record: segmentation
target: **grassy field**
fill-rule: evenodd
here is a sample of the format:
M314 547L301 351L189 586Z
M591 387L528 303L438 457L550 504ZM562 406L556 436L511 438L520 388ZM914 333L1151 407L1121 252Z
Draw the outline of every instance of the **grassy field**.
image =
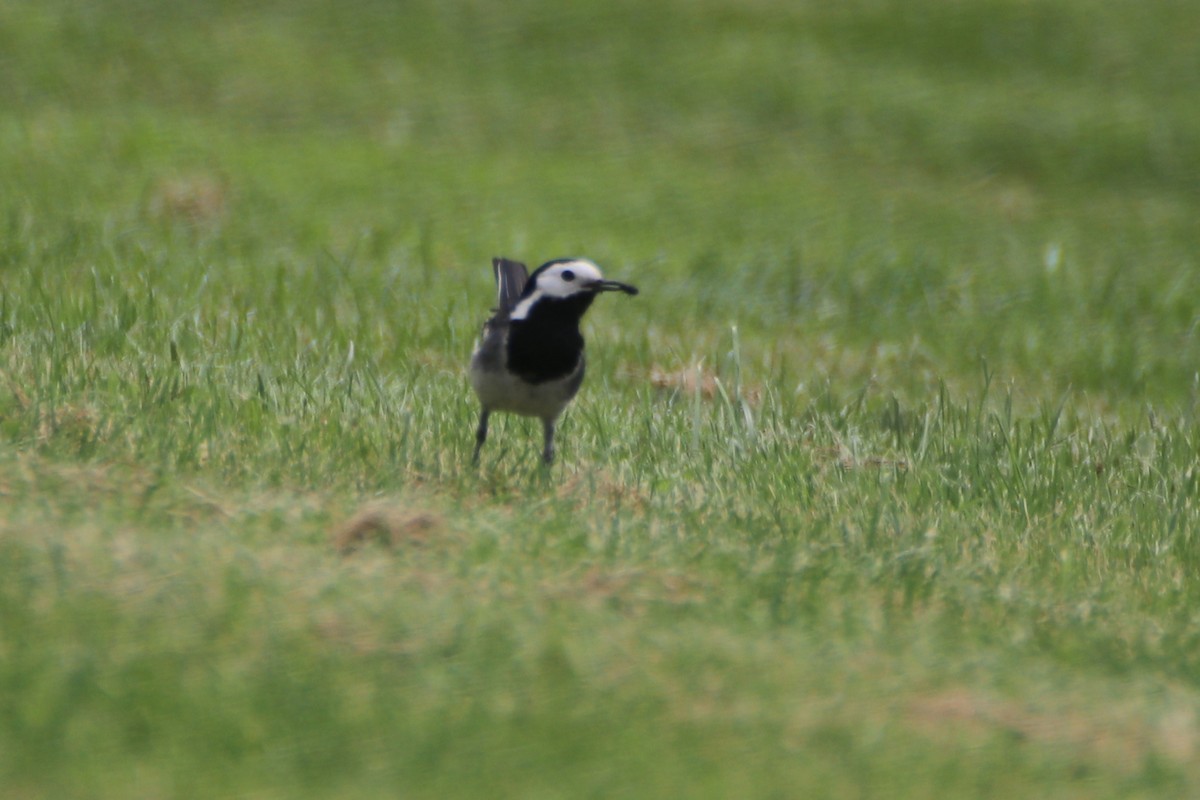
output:
M1193 797L1200 793L1200 102L1200 6L1179 0L727 2L209 2L0 2L0 744L0 794L7 798L410 797ZM541 469L537 424L500 417L479 468L469 466L476 410L463 367L492 298L491 256L529 260L584 254L643 290L637 299L604 297L588 316L589 381L560 428L558 465Z

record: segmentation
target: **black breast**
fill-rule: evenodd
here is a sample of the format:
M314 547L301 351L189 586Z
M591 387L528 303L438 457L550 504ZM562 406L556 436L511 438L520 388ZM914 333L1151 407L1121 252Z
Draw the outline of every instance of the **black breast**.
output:
M587 293L564 299L543 298L532 307L524 320L511 320L507 344L507 364L509 369L528 382L537 383L563 378L576 370L583 356L584 340L579 330L579 321L595 296Z

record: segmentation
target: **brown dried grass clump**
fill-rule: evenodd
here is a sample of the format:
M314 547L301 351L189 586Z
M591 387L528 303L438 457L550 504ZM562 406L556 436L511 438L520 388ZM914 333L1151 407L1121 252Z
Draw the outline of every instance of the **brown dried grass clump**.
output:
M699 392L705 399L711 399L716 396L719 382L717 376L711 370L705 370L699 365L674 370L670 370L655 364L650 370L649 377L651 384L656 388L662 390L676 391L691 395Z
M149 214L155 218L196 224L219 220L224 214L228 204L229 188L224 180L210 174L198 173L167 178L160 181L151 189L148 204Z
M423 546L443 528L442 520L436 515L429 512L404 509L388 503L376 503L366 506L337 528L332 537L332 542L336 550L344 555L351 553L368 543L376 541L393 548L408 545Z
M651 367L648 374L649 383L660 391L676 393L686 396L698 395L706 400L712 400L727 393L732 395L736 390L739 398L755 406L760 402L762 395L761 388L743 385L739 390L723 386L721 380L715 372L698 363L675 370L671 370L656 364Z
M1195 714L1187 710L1163 715L1160 719L1147 718L1121 706L1082 710L1064 704L1040 709L1019 703L988 697L964 688L952 688L941 692L912 698L908 706L908 718L915 727L930 735L952 737L972 736L981 737L999 732L1044 747L1066 747L1122 769L1136 769L1152 752L1187 764L1195 759L1200 741Z

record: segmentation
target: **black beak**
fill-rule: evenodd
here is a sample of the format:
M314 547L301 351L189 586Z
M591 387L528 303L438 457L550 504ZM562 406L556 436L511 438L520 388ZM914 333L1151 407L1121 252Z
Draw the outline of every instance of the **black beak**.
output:
M636 287L618 281L610 280L601 280L590 283L589 288L595 292L616 291L624 292L629 295L637 295L639 291Z

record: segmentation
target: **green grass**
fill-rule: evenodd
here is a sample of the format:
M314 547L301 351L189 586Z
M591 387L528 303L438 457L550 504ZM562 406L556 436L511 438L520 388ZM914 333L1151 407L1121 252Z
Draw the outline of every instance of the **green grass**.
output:
M1193 796L1200 785L1200 471L1200 305L1200 71L1194 3L977 2L472 4L0 2L0 6L0 729L0 788L4 797L1142 797ZM476 411L463 368L492 296L488 260L501 254L533 261L579 253L643 288L638 299L606 298L588 315L589 382L561 425L558 465L542 470L536 424L500 417L479 469L468 465ZM335 539L368 538L346 555Z

